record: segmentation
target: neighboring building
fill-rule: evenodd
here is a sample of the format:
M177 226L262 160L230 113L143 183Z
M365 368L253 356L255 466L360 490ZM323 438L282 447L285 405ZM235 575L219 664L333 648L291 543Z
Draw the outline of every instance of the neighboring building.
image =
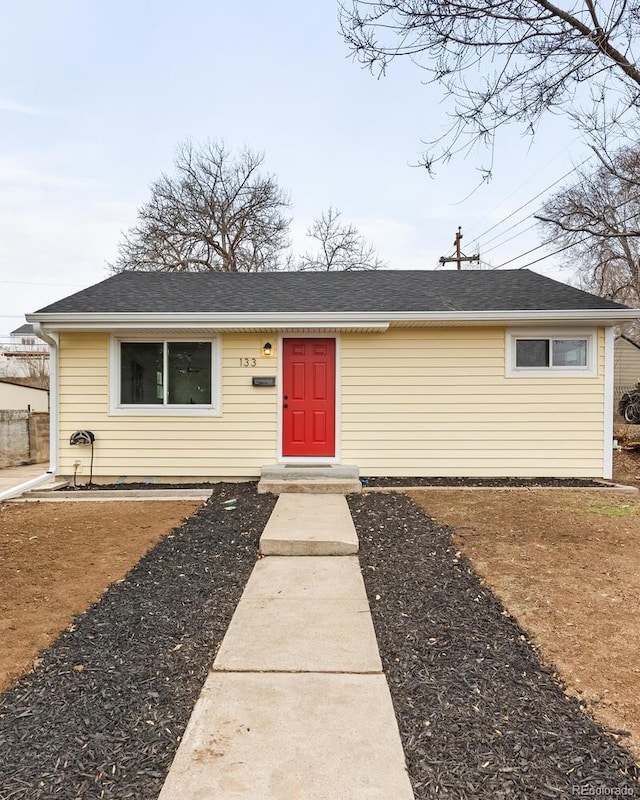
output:
M25 324L12 331L8 336L0 337L0 377L22 377L35 380L42 386L48 386L49 364L49 347L34 332L32 324Z
M25 324L10 332L9 337L0 340L0 346L3 352L6 357L14 357L20 359L48 357L48 345L38 338L34 331L32 324Z
M30 348L36 350L43 350L43 344L34 333L33 325L29 323L25 323L14 330L10 334L10 343L14 345L17 348Z
M616 401L623 393L635 388L637 383L640 382L640 345L630 338L624 335L616 337L614 348L614 389Z
M27 316L51 344L55 367L51 401L58 475L71 476L80 449L68 445L71 434L84 428L96 434L93 475L103 479L116 477L202 479L258 477L263 466L277 464L357 464L361 476L611 476L614 325L638 317L638 312L528 271L390 271L305 273L121 273Z
M17 378L6 378L0 378L0 410L23 410L37 412L47 412L49 409L49 394L48 390L30 385L28 381L26 382Z

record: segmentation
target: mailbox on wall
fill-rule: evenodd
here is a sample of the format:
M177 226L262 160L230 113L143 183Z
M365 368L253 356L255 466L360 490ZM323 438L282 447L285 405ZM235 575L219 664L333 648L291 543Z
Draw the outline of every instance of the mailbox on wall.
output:
M262 387L274 387L276 384L276 380L275 376L252 376L252 385Z

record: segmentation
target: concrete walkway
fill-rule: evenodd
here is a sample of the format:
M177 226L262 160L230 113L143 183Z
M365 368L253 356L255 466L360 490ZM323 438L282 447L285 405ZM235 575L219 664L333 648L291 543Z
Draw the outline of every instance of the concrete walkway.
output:
M48 461L43 463L13 467L0 468L0 493L18 486L47 472L49 465Z
M344 495L284 494L280 496L261 540L261 551L271 553L256 564L192 715L162 791L160 800L414 800L391 700L381 663L357 556L341 554L357 552L357 540Z
M314 494L300 496L299 494L281 494L260 540L260 550L263 555L298 556L335 555L355 555L358 551L358 539L348 506L342 494L326 495L322 498Z

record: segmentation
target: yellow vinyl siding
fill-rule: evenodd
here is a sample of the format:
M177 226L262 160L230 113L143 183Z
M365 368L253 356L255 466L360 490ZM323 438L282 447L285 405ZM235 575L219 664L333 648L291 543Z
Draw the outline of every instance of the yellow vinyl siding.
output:
M94 474L99 477L191 477L203 479L225 477L257 477L261 464L274 463L276 458L276 388L251 387L251 375L275 375L276 367L275 358L262 358L260 354L261 339L256 334L221 336L222 388L222 416L157 414L139 415L109 414L109 335L101 333L67 333L60 336L59 380L60 386L60 474L71 475L75 459L83 460L83 470L78 479L87 480L89 449L69 446L69 437L73 431L86 428L96 434ZM240 366L240 357L256 357L257 366L248 368Z
M342 335L341 402L342 462L358 464L362 476L402 475L407 476L602 476L603 469L604 337L601 331L598 338L598 376L590 377L541 376L532 378L505 377L505 328L459 328L393 328L383 335Z
M598 332L598 375L587 377L568 377L552 374L530 378L505 377L505 328L432 327L428 328L393 328L381 333L341 333L338 361L338 450L341 463L358 465L361 476L601 476L603 471L604 332ZM61 334L59 365L60 403L60 474L71 475L76 458L84 462L80 480L87 480L89 449L68 446L70 433L87 428L96 434L94 474L99 478L130 477L257 478L263 465L277 463L279 387L252 387L252 375L276 375L278 352L270 358L261 357L260 348L265 334L221 334L222 415L109 414L109 334L79 332ZM256 367L240 367L240 358L257 358Z

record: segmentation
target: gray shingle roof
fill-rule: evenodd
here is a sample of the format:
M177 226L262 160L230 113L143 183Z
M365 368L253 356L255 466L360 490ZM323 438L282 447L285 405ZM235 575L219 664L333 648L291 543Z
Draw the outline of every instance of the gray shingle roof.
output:
M33 334L34 332L33 328L33 324L29 323L25 323L20 326L14 330L10 333L11 336L23 334Z
M188 273L160 273L124 272L49 305L35 313L227 313L384 312L511 311L520 310L608 310L625 308L620 304L595 296L528 270L480 271L471 270L413 271L387 270L370 272Z

